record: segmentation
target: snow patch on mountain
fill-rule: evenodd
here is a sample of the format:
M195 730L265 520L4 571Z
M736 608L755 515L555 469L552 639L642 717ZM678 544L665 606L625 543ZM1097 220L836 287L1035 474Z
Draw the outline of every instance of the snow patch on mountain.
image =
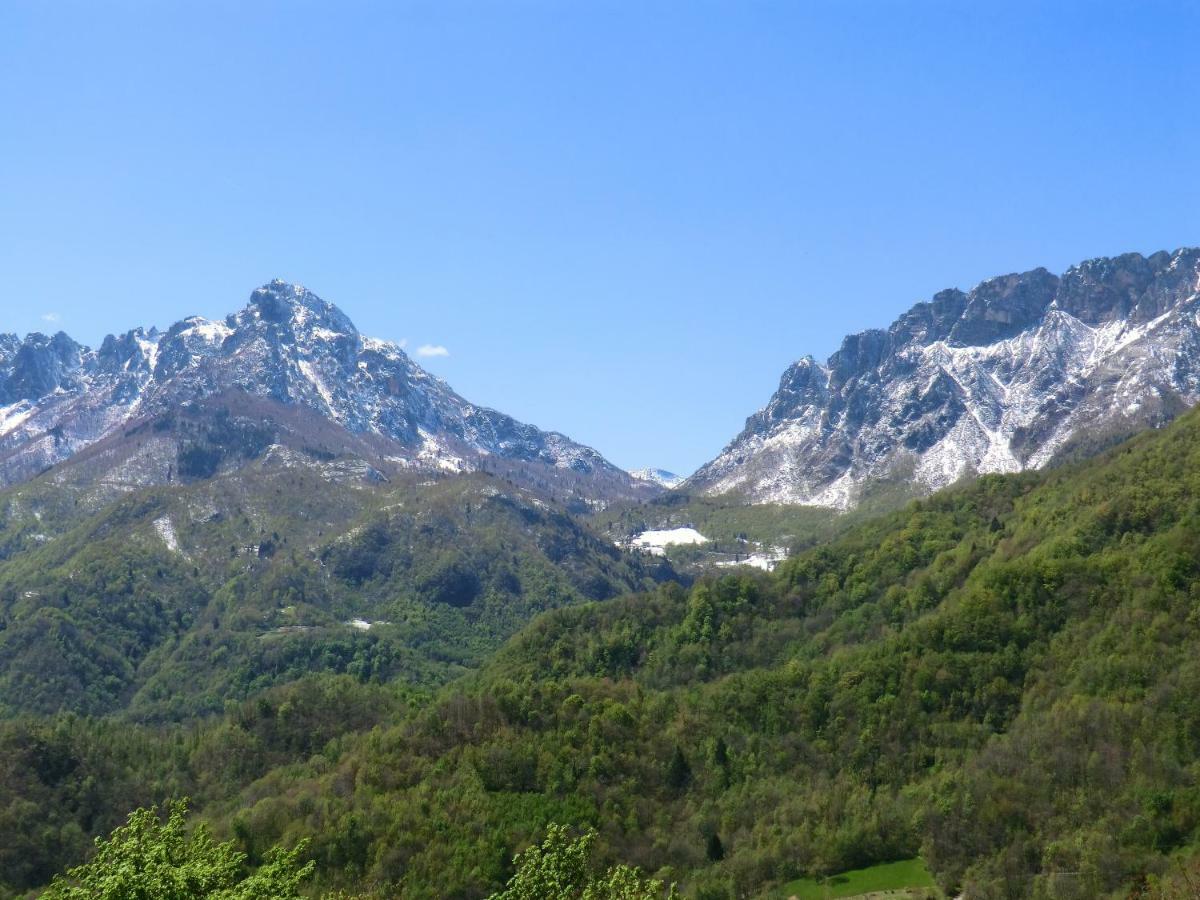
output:
M233 329L222 322L208 320L201 317L191 317L183 321L189 326L178 333L181 338L195 337L207 343L220 343L233 334Z
M773 571L779 563L787 559L787 552L785 548L774 546L760 549L742 558L720 560L715 564L720 568L732 568L740 566L747 566L768 571Z
M0 436L3 436L16 429L25 422L35 413L36 409L26 401L19 401L6 407L0 407Z
M656 555L662 555L668 546L677 545L697 545L708 543L709 539L692 527L679 527L671 529L651 530L639 533L630 539L631 546L644 550Z
M673 488L683 482L684 478L676 474L660 468L643 468L634 470L629 473L633 478L669 489Z
M169 516L163 516L153 521L153 527L166 546L169 551L182 555L182 553L176 532L173 524Z
M310 360L301 357L297 362L298 367L305 378L316 390L323 401L327 410L336 416L333 393L325 383Z

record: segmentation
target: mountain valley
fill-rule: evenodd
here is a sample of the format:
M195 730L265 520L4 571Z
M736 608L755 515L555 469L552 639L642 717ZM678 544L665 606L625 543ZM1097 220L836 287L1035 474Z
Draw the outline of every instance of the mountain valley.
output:
M1098 897L1150 888L1192 854L1200 831L1200 708L1195 655L1200 418L1193 412L1089 460L1034 473L991 475L849 528L841 536L799 552L771 574L742 570L700 580L689 589L669 581L647 592L555 609L533 620L471 674L431 691L357 667L283 682L185 726L115 724L112 718L18 717L0 725L0 864L10 896L37 885L84 852L89 835L112 826L129 806L187 793L214 827L258 860L265 846L308 838L322 889L349 888L366 897L483 897L510 877L512 855L555 821L597 828L601 859L629 861L699 897L767 896L773 885L921 855L944 892L972 897ZM326 567L371 585L382 537L354 543L350 556L325 556ZM357 596L331 619L401 619L396 607L374 611ZM145 540L169 545L154 524L174 506L144 510ZM181 529L174 540L191 554L194 537Z
M272 845L298 847L315 866L312 896L483 899L514 875L513 856L559 825L595 830L596 865L629 863L696 900L775 897L783 887L884 864L933 878L941 895L973 898L1151 896L1200 847L1200 682L1195 662L1200 425L1192 386L1197 252L1087 262L1058 279L1043 272L1008 277L915 308L888 331L850 337L825 368L806 360L789 369L779 393L720 458L681 483L662 469L625 473L591 449L468 403L393 346L361 336L338 310L298 286L273 281L222 323L188 319L165 331L132 331L91 352L62 335L0 338L0 899L34 896L136 808L189 796L198 817L259 867ZM986 449L970 435L984 419L993 424Z

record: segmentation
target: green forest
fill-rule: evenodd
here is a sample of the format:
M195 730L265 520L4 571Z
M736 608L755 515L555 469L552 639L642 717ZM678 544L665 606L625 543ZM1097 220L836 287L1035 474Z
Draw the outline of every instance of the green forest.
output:
M70 871L97 853L116 853L126 829L192 828L142 811L186 798L206 848L241 879L285 869L296 896L451 898L565 896L771 898L784 886L919 858L940 893L978 898L1192 897L1200 819L1200 419L1191 414L1089 460L1034 474L983 477L810 542L771 574L741 570L684 583L660 563L621 554L565 513L474 477L365 495L337 527L316 513L296 526L270 510L330 502L329 494L256 488L256 513L214 521L204 536L179 535L189 557L134 539L178 503L196 503L208 483L131 496L93 516L61 515L60 538L39 545L9 496L0 591L0 897L64 895ZM555 895L535 886L560 869L568 886ZM363 632L340 624L353 616L388 622Z
M417 478L385 484L331 483L310 469L252 465L222 478L137 492L99 503L92 488L43 479L0 495L0 713L120 714L136 721L175 721L223 711L226 704L311 673L345 673L365 682L395 681L432 688L476 667L535 614L561 605L603 599L647 587L675 574L659 560L624 555L561 509L496 477Z

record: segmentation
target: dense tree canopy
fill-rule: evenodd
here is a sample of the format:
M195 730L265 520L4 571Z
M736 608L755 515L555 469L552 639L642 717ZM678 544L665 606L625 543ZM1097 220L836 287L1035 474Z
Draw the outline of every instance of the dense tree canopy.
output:
M637 869L626 865L616 865L601 873L594 871L592 852L596 836L594 831L588 831L573 839L566 826L551 824L543 841L530 847L513 859L516 870L503 890L492 895L488 900L660 900L677 896L674 889L664 889L662 882L644 877Z
M127 824L115 830L107 840L97 839L97 851L92 859L56 879L44 896L44 900L300 900L300 885L312 875L313 862L301 864L302 845L289 851L276 848L268 852L263 864L250 875L245 872L246 856L230 842L216 843L202 824L190 832L186 829L186 800L170 805L166 822L160 820L157 809L140 808L129 815Z
M137 803L190 793L221 840L232 841L251 871L269 859L265 848L308 841L305 859L316 863L312 889L366 892L368 896L479 900L559 871L575 891L610 872L637 888L651 878L703 900L761 895L786 881L921 855L943 889L976 898L1093 897L1186 890L1200 837L1200 422L1194 414L1085 463L1036 474L986 477L856 527L795 556L773 574L738 571L547 612L519 631L476 672L424 693L376 679L321 675L256 694L209 719L182 726L116 726L108 719L21 719L0 725L0 868L11 896L82 860L91 836L106 831L129 806L127 790L157 792Z

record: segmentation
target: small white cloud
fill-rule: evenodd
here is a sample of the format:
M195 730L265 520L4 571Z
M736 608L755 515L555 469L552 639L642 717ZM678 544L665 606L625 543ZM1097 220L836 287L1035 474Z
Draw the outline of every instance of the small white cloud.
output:
M417 348L416 352L418 356L423 358L442 357L448 357L450 354L447 348L441 345L435 345L425 344Z
M49 323L57 323L60 319L60 315L55 312L49 312L42 315L41 319Z
M404 338L399 341L398 346L402 349L406 349L408 345L408 338Z

